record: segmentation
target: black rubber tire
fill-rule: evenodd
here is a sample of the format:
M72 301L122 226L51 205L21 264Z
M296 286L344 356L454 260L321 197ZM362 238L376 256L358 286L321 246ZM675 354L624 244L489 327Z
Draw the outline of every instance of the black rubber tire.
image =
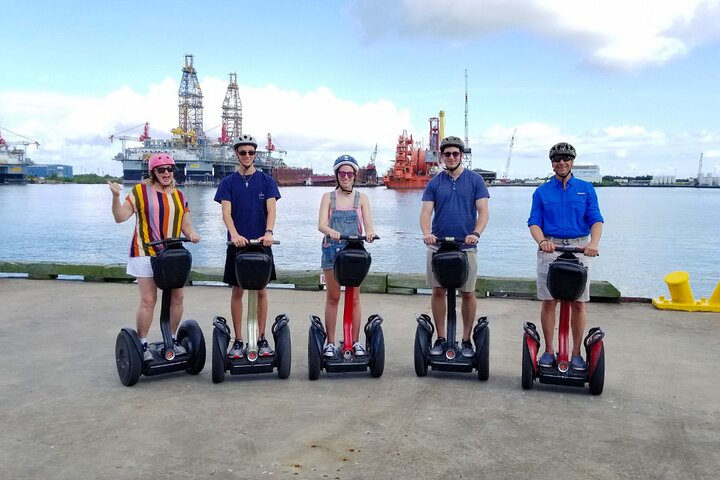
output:
M311 326L308 336L308 376L309 380L317 380L320 376L322 357L321 359L322 353L318 348L317 344L314 337L313 329Z
M135 385L141 376L143 359L140 355L133 340L127 332L121 331L117 336L115 349L116 363L118 373L121 383L126 386L131 386Z
M523 336L522 366L522 377L521 384L523 389L528 390L532 388L534 383L534 369L532 359L527 345L525 336Z
M485 329L485 340L482 345L482 347L478 349L477 354L477 365L478 379L481 381L487 381L489 378L489 368L490 360L489 356L490 344L490 331L487 326Z
M370 344L370 348L371 358L369 368L370 366L370 375L374 378L378 378L382 376L384 371L385 355L384 334L381 326L377 326L373 331L369 344Z
M424 352L424 347L427 348L429 344L429 333L422 326L417 326L414 345L414 363L416 375L419 377L423 377L427 375L428 367L427 357Z
M226 348L222 347L227 343L227 337L216 328L213 328L213 338L212 361L212 379L213 383L221 383L225 380L226 364L225 365L226 358Z
M186 372L192 375L197 375L203 370L206 360L206 347L203 333L198 323L194 320L187 320L182 322L178 331L178 340L191 355L190 364L186 370Z
M601 349L597 364L593 373L593 376L591 377L589 382L590 392L593 395L598 395L602 394L604 386L605 366L604 344Z
M279 379L286 379L289 377L291 369L291 359L292 355L291 350L291 340L289 328L286 324L277 334L275 349L277 357L277 371Z

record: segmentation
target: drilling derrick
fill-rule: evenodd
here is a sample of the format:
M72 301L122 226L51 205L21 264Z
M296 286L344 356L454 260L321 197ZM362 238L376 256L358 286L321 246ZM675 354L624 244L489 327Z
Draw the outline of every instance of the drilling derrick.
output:
M202 100L203 96L193 63L193 55L185 55L185 64L179 90L179 126L180 134L186 143L193 144L197 142L198 138L204 137L203 124L203 109Z
M235 138L242 134L242 105L239 96L239 92L236 77L236 73L229 73L230 78L222 108L222 123L221 136L218 140L223 144L228 144Z

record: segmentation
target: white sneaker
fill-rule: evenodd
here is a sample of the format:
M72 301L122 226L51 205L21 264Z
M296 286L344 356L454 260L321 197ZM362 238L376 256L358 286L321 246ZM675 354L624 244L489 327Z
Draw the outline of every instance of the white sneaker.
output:
M366 354L365 347L358 342L353 343L353 348L355 356L359 357L367 355Z
M336 356L336 349L335 345L330 343L331 344L327 344L323 351L323 356L327 358L332 358Z

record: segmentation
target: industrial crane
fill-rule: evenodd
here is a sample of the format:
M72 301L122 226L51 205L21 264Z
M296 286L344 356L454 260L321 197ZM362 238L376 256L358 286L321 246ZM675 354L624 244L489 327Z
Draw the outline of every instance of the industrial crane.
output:
M35 145L36 148L39 148L40 144L36 141L23 136L13 132L6 128L0 126L0 147L4 147L7 148L12 145L13 146L21 145L24 147L31 145ZM24 141L20 141L10 142L6 141L2 136L1 131L3 128L8 132L16 136L24 139Z
M506 184L508 181L508 177L511 159L512 151L514 144L517 127L513 133L510 144L509 148L508 155L504 171L502 175L501 182L502 184Z
M272 136L269 132L267 135L267 141L266 148L268 152L269 153L274 151L280 154L287 154L287 150L277 148L273 142Z

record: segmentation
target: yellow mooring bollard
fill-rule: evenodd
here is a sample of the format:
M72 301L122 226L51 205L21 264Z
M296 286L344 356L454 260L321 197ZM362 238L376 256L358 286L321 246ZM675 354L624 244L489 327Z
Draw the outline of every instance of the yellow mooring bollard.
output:
M691 311L720 312L720 281L709 300L704 297L695 302L689 282L689 276L688 272L682 271L675 271L666 275L664 279L669 289L671 298L667 299L663 296L652 299L652 304L659 309Z

